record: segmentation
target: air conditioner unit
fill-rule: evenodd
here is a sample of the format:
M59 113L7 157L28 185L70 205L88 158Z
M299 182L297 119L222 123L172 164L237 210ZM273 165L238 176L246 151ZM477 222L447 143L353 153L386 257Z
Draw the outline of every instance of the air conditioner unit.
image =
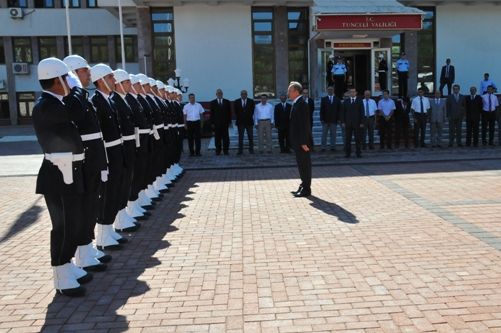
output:
M13 72L16 75L22 75L29 74L30 72L30 68L28 63L14 63L12 64Z
M9 8L9 13L11 18L14 19L23 19L24 15L22 8Z

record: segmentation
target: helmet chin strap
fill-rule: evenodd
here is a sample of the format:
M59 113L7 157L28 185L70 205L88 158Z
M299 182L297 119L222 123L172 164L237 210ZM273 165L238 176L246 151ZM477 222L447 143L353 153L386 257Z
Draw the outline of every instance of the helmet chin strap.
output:
M58 78L64 90L64 96L67 96L69 93L69 91L67 87L66 82L65 83L61 76L58 77Z
M102 81L109 92L109 93L113 92L113 89L111 89L104 78L99 79Z
M133 94L138 95L138 93L136 89L135 90L134 85L131 85L131 90L135 93Z
M124 95L125 94L126 96L127 93L124 88L121 82L118 82L118 84L120 87Z

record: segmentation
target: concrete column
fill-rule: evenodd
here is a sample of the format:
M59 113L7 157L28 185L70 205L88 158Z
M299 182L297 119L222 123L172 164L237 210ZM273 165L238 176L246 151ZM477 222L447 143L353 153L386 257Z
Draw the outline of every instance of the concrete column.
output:
M276 93L279 94L287 91L289 80L288 75L289 71L288 56L288 18L287 7L284 6L274 7L274 33L275 59L275 71Z
M18 125L17 102L15 81L15 77L12 68L12 64L14 60L13 54L12 39L11 37L3 37L3 41L5 53L5 60L7 75L7 89L9 105L10 121L11 125Z
M115 36L108 36L107 40L108 44L108 53L109 63L110 67L114 69L117 68L116 55ZM121 69L121 64L120 67Z
M0 0L0 8L7 8L7 0Z
M319 98L322 94L322 87L323 73L321 73L321 69L319 68L318 59L318 49L323 48L324 46L324 40L322 39L316 40L318 39L314 39L309 42L309 59L310 69L309 67L310 73L309 81L310 87L309 86L310 94L311 98Z
M413 32L406 32L404 37L405 45L405 51L410 64L408 88L408 92L409 96L414 96L417 94L417 90L418 80L417 73L418 53L417 32L411 31Z
M137 11L136 12L138 25L137 23L138 56L138 60L140 71L145 74L149 76L153 76L152 55L152 25L151 18L150 7L143 7L137 6Z
M90 38L87 36L82 36L83 48L84 53L83 57L88 60L89 64L91 61L91 56L90 58L91 53L90 42Z
M65 40L63 36L58 36L56 37L57 53L57 57L61 59L62 59L66 56L65 53Z
M40 60L39 43L39 42L37 37L31 37L32 54L33 64L36 65L40 62L41 58Z

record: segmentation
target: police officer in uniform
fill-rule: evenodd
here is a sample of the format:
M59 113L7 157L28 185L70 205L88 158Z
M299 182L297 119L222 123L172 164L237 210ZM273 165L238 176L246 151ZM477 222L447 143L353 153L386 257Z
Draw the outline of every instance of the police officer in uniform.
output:
M118 113L114 103L110 96L112 94L115 83L112 69L108 65L102 64L97 64L91 68L91 79L97 89L91 100L96 110L105 143L108 160L109 173L105 196L104 218L102 222L96 225L96 243L99 249L120 249L122 244L128 240L114 231L113 225L117 214L120 209L120 193L125 163Z
M383 91L387 89L387 85L388 79L387 75L388 69L388 65L387 61L383 55L380 55L378 67L378 80L380 87L381 91Z
M332 70L334 66L334 57L333 55L329 55L328 60L326 66L326 85L327 87L332 86L334 85L333 76Z
M183 106L181 105L182 99L182 93L179 89L175 89L172 94L175 98L173 99L175 108L177 114L176 118L177 122L177 127L178 131L177 136L178 144L177 151L174 163L172 167L177 177L181 177L184 173L184 169L179 164L181 157L183 149L183 139L185 135L184 117L183 110Z
M44 195L51 220L52 228L50 238L51 263L54 275L54 286L58 293L69 296L82 296L86 291L80 284L91 280L93 276L74 265L71 260L77 248L78 233L85 232L82 201L85 186L82 166L84 158L84 148L77 128L70 118L70 110L74 108L81 109L86 97L76 90L71 91L65 80L69 71L68 67L60 60L55 58L48 58L41 61L38 66L38 78L43 90L33 110L33 124L38 141L44 154L44 158L37 178L36 193Z
M75 264L87 270L99 271L104 270L107 266L100 264L111 261L111 256L104 253L96 248L92 242L94 238L94 230L97 222L103 220L104 208L104 192L108 174L108 169L105 148L100 127L95 110L92 105L87 99L88 93L84 88L90 84L90 68L86 60L78 55L70 55L63 60L71 71L67 81L72 89L80 90L81 94L86 96L85 100L80 110L72 110L72 116L78 128L84 148L86 156L85 162L83 165L83 170L87 184L85 194L82 202L84 209L84 221L87 227L86 232L80 235L77 249L75 253Z
M408 93L408 76L410 65L409 61L407 60L405 52L401 52L401 58L397 61L396 66L398 76L399 90L399 97L407 97Z
M332 70L335 92L336 97L342 99L346 90L346 76L347 70L346 66L343 62L341 57L338 57L337 62L333 67Z

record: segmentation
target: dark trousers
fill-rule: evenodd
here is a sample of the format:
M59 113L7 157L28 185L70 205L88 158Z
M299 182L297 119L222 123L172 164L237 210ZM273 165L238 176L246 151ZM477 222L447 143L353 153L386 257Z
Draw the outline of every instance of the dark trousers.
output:
M482 111L481 117L482 121L482 142L484 145L487 144L487 131L488 129L489 137L489 144L493 144L494 142L495 127L496 117L496 112L490 112Z
M427 120L427 114L419 113L415 113L414 116L414 146L417 147L421 146L425 146L425 136Z
M52 224L52 229L50 235L51 266L60 266L70 262L75 253L77 246L77 239L80 234L86 233L87 229L84 222L82 194L65 195L57 194L45 194L44 196L51 220Z
M89 244L95 238L94 234L94 230L96 223L102 224L104 217L104 205L105 201L104 198L106 186L106 183L101 182L96 192L87 192L83 194L82 200L83 214L83 222L85 225L85 231L80 233L77 237L77 246L85 245Z
M345 84L346 76L344 75L333 75L335 92L335 96L342 99L346 90Z
M385 72L379 72L379 83L381 91L386 90L387 88L387 73Z
M301 186L307 191L311 190L312 167L311 162L311 157L310 152L305 152L300 146L295 150L296 160L297 164L301 181Z
M459 119L455 118L453 119L449 119L449 145L451 145L456 141L458 146L462 145L462 119Z
M107 149L109 164L109 172L105 195L104 214L104 219L102 224L109 225L113 224L114 220L119 209L124 208L120 206L122 198L121 194L123 178L123 173L124 169L122 153L122 147L119 145Z
M467 128L466 126L466 145L469 146L472 144L472 140L474 146L478 146L479 139L479 135L480 117L478 116L479 117L469 118L466 121Z
M345 126L345 153L348 157L349 156L351 155L351 147L353 135L355 138L356 152L357 156L361 154L361 137L363 132L363 128L361 128L358 126Z
M148 160L149 156L148 151L148 146L149 134L141 134L141 146L136 149L136 155L134 168L134 172L132 180L131 189L129 199L130 201L134 201L138 199L138 193L142 190L146 188L148 184L146 180L146 176L148 168Z
M158 149L160 142L159 144L160 139L158 140L152 135L150 136L151 144L151 148L148 154L147 171L145 179L147 185L152 184L156 177L156 165L155 167L156 159L156 155L160 153L159 147Z
M395 144L396 148L399 148L402 138L404 139L404 144L407 149L409 146L409 120L408 116L403 117L405 118L396 118L395 123Z
M238 146L238 150L240 153L243 152L243 148L244 136L245 132L247 132L247 135L249 147L249 152L253 152L254 148L253 135L253 125L245 126L240 125L239 127L238 125L238 141L239 139Z
M228 152L229 148L229 136L228 127L226 126L219 126L215 128L215 140L216 154L220 154L222 149L226 154Z
M176 139L177 145L176 154L175 156L174 163L179 163L183 150L183 141L185 136L185 132L186 132L184 127L180 127L178 128L177 137L177 141Z
M363 146L365 150L367 147L367 140L368 142L369 148L372 149L374 148L374 141L375 121L375 116L370 116L372 117L365 117L364 127L363 132L364 132L363 139Z
M392 142L393 118L388 119L387 121L384 117L380 117L379 121L380 137L380 147L383 148L386 146L390 149L392 148Z
M199 121L188 121L187 124L187 132L188 144L189 150L191 155L198 154L200 153L201 145L201 122Z
M399 94L400 97L406 97L408 93L408 72L400 72L399 70L398 74Z
M439 90L442 96L444 96L443 91L444 87L447 86L448 94L447 94L448 96L451 95L451 90L453 82L449 79L444 79L446 80L441 81L440 85Z
M289 129L287 128L282 128L278 129L278 135L280 150L282 152L288 152L290 151L289 134Z

